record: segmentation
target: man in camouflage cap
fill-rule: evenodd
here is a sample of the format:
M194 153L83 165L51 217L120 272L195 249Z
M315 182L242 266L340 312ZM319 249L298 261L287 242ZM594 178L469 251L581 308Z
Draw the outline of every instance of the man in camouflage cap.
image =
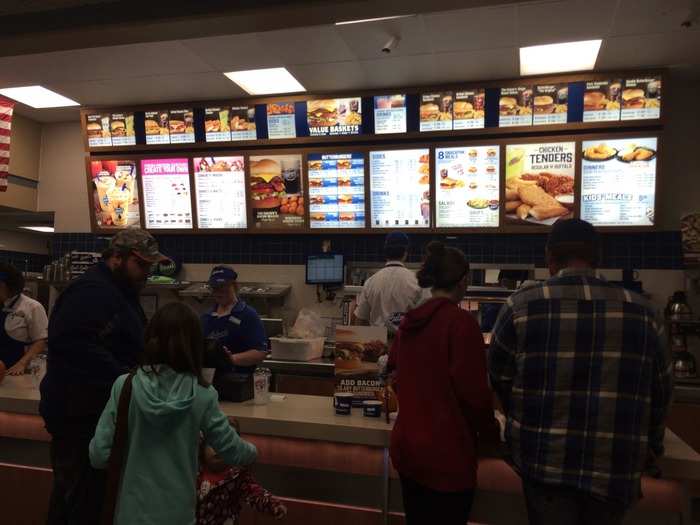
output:
M92 470L88 455L88 446L101 413L108 399L115 379L137 365L144 346L143 338L146 319L139 301L139 293L145 284L153 264L167 259L159 250L157 242L148 232L138 229L128 229L117 233L112 239L100 262L70 284L59 297L53 309L49 324L47 373L41 385L40 412L52 437L51 452L54 480L48 524L99 524L104 486L104 471Z

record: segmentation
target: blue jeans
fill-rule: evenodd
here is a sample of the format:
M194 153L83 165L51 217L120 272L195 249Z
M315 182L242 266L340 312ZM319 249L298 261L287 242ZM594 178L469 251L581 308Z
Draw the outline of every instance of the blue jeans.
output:
M524 479L522 482L526 501L529 521L530 525L621 525L627 509L622 504L595 498L589 494L572 488L554 485L548 485Z

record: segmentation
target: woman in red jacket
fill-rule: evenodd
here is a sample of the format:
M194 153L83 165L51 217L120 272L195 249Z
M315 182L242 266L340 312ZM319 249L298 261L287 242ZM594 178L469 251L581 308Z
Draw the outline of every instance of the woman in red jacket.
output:
M405 316L391 350L389 366L394 369L399 403L399 414L391 439L391 457L395 468L400 474L407 525L420 525L433 523L463 525L467 522L473 500L477 466L477 435L482 432L492 438L495 432L491 392L487 383L486 351L479 325L471 315L458 307L468 287L469 266L462 251L433 242L428 245L425 261L417 276L420 287L432 289L432 298Z

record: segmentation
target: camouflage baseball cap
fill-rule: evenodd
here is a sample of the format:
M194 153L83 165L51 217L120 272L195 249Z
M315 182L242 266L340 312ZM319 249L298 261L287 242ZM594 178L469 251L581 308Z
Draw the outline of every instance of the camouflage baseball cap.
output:
M146 231L138 228L132 228L118 232L112 239L110 243L110 248L116 249L122 251L129 251L138 257L146 261L154 263L169 260L169 258L159 252L158 244L154 237Z

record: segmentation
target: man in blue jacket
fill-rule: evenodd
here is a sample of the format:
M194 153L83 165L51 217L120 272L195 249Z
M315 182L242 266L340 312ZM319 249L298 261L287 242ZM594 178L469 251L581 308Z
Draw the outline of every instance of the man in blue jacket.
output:
M103 260L69 285L56 302L49 322L47 374L41 385L40 412L52 437L51 453L54 481L47 524L93 525L99 522L104 486L104 472L91 469L88 454L88 446L115 379L137 365L143 346L145 316L139 302L139 293L145 284L152 265L167 258L159 253L157 242L147 231L131 228L115 235L103 256Z

